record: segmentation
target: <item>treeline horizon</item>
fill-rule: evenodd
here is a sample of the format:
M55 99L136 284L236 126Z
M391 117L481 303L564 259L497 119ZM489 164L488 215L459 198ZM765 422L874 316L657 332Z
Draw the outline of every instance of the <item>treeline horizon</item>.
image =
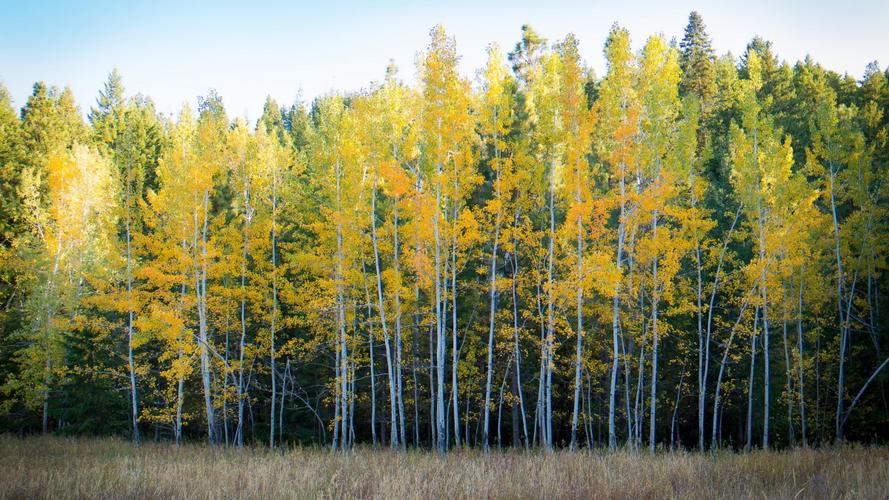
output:
M599 77L583 63L574 35L550 43L526 24L508 54L493 44L475 83L459 73L457 43L437 25L417 63L417 82L402 82L393 64L368 88L283 106L268 98L255 127L227 115L222 98L213 90L171 120L158 113L149 97L126 94L121 75L114 69L85 120L70 92L38 82L19 113L0 84L0 432L128 436L133 442L200 440L224 446L317 444L343 450L360 443L399 449L536 448L770 448L852 441L884 444L889 436L886 278L889 211L889 70L871 62L860 81L824 68L810 58L791 65L777 57L770 42L755 36L740 57L715 55L702 18L693 11L678 43L654 34L634 53L629 32L615 23L604 46L608 71Z

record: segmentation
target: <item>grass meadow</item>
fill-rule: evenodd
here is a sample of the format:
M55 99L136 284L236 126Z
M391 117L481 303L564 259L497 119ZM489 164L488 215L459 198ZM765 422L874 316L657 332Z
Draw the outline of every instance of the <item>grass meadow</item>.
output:
M123 440L108 438L0 437L0 498L447 498L807 498L889 498L889 449L882 447L848 447L736 453L725 451L716 453L664 452L654 456L626 451L608 454L603 451L570 453L566 451L521 453L514 451L485 454L473 450L441 456L429 451L394 452L361 448L345 454L318 448L296 448L274 451L259 447L240 450L190 444L177 448L169 444L148 443L138 448Z

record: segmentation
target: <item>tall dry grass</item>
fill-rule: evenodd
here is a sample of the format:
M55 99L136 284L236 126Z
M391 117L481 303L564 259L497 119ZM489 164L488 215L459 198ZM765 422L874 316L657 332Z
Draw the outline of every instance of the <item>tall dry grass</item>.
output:
M447 498L794 498L889 498L889 450L881 447L850 447L816 450L808 449L740 454L663 453L651 458L647 453L557 452L552 454L511 452L484 454L473 451L441 457L425 450L400 453L362 448L344 455L320 449L295 449L276 453L260 447L240 450L188 445L178 448L168 444L147 444L139 448L117 439L67 439L50 437L18 438L0 435L0 498Z

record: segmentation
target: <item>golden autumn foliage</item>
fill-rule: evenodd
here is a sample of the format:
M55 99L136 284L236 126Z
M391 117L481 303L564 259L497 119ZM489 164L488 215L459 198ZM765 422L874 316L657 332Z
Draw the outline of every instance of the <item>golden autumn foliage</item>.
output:
M257 122L230 118L215 90L172 118L158 114L149 98L125 96L119 73L113 72L85 125L68 94L38 86L19 119L3 107L1 160L14 157L15 201L0 208L16 212L5 225L0 295L6 302L0 369L0 429L95 433L112 432L182 441L204 437L211 445L314 443L344 451L364 443L396 449L530 448L642 448L790 446L846 439L886 440L885 297L886 256L889 75L874 68L858 83L805 60L793 67L779 62L768 42L755 38L740 58L715 56L695 13L680 45L659 34L635 43L626 29L613 25L604 47L606 72L597 76L587 64L588 49L571 33L550 43L526 24L512 52L489 45L486 62L472 80L464 73L456 40L439 25L430 30L428 46L417 56L416 81L401 80L394 64L360 92L333 92L284 108L269 97Z

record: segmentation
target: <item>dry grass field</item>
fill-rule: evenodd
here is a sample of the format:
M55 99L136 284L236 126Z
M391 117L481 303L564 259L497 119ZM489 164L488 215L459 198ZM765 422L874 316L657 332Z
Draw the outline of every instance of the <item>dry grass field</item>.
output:
M889 449L881 447L850 447L831 449L801 449L773 452L699 454L695 453L662 453L652 458L646 453L556 452L552 454L509 452L486 455L473 451L441 457L426 451L398 453L360 449L346 455L319 449L296 449L275 453L259 447L239 450L190 445L179 448L166 444L147 444L137 449L125 441L110 439L17 438L0 435L0 498L447 498L788 498L889 498Z

